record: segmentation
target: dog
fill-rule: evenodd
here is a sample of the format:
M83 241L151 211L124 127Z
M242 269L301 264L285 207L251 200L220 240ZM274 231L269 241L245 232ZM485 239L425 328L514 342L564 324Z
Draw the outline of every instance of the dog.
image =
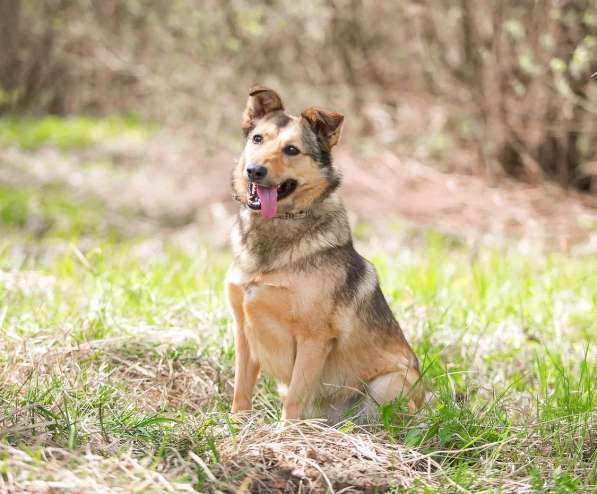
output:
M403 397L412 412L421 406L423 398L418 361L381 291L374 266L354 250L346 211L337 195L341 175L332 163L332 150L339 142L344 119L342 114L312 107L305 110L297 117L286 112L280 97L273 89L257 86L250 90L242 121L245 145L232 174L233 195L241 206L231 237L234 260L225 279L226 298L234 319L236 352L232 413L250 410L258 373L262 368L276 379L282 388L283 405L282 420L323 417L335 423L347 417L375 418L379 404Z

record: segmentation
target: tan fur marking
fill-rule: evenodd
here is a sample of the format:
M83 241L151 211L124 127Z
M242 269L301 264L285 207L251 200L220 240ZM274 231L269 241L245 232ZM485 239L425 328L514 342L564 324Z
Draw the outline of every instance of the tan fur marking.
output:
M241 126L246 135L254 125L256 120L262 118L269 113L281 110L283 110L283 105L281 99L277 93L271 89L260 86L254 86L250 91L243 117Z
M303 415L303 411L309 400L313 392L317 389L320 378L326 362L327 357L331 349L331 342L323 339L310 339L304 340L300 339L297 344L297 354L294 364L290 386L284 401L282 419L300 419Z
M259 274L244 282L243 311L245 319L245 332L251 356L276 379L289 387L284 403L284 418L295 418L311 412L310 403L319 396L327 400L328 405L339 404L367 382L373 386L372 396L379 402L389 401L409 390L419 377L409 347L399 340L389 344L362 324L350 308L335 316L331 295L337 276L334 272L325 270L315 276L279 271L274 274ZM411 398L415 406L420 406L422 394L415 392ZM367 287L372 281L366 280ZM393 378L380 378L389 375Z
M259 369L259 363L251 356L245 332L245 317L242 308L243 295L242 290L239 286L230 283L226 285L227 298L235 320L235 335L236 351L234 395L232 409L232 413L251 409L251 405L252 397Z
M263 144L254 144L248 140L243 153L233 173L235 192L242 201L246 198L248 183L246 176L246 166L257 164L264 166L268 169L267 179L273 184L279 184L290 178L298 180L299 184L297 190L292 194L278 203L279 212L293 211L307 208L313 201L321 195L328 185L321 172L319 165L309 156L305 154L290 157L283 154L283 147L292 145L303 151L302 126L297 117L292 117L288 125L281 129L272 122L265 120L257 122L251 135L258 134L262 135L264 139Z
M336 112L327 111L319 108L311 107L302 112L301 117L307 120L317 133L319 133L324 137L327 142L329 149L333 147L339 142L344 120L344 116Z
M399 371L383 374L370 381L367 386L370 396L378 403L385 403L405 394L411 390L420 377L419 373L414 368L408 368L403 371ZM422 405L423 396L420 392L421 387L415 388L409 398L408 404L409 410L413 412Z
M252 354L270 374L287 385L290 381L295 352L295 342L291 331L292 321L289 315L289 309L287 288L268 286L260 284L251 284L246 290L254 290L250 298L246 298L243 307L247 322L247 337Z

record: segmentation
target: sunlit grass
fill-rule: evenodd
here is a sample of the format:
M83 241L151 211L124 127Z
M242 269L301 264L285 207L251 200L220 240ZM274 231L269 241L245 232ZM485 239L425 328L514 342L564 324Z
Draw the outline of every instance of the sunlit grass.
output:
M82 235L99 234L109 235L109 227L106 223L104 215L105 211L100 203L92 199L87 199L76 202L65 196L64 187L52 186L21 188L17 189L0 185L0 227L5 232L14 232L23 235L38 237L49 236L56 238L78 238ZM112 234L118 233L113 229Z
M64 151L80 149L115 137L142 138L148 135L149 130L146 125L142 125L138 119L131 115L115 115L107 118L94 118L81 116L66 118L54 116L48 116L37 119L6 117L0 119L0 145L16 145L26 150L30 150L45 146L54 146Z
M5 377L1 392L4 439L15 445L51 444L74 450L108 440L166 453L173 446L200 454L213 464L219 425L229 410L229 384L223 384L232 377L233 345L222 294L222 281L230 256L199 245L192 255L167 240L152 242L145 238L112 240L99 239L93 226L102 210L96 205L69 203L68 197L47 195L36 208L25 206L4 221L14 230L25 227L38 209L70 220L66 239L61 224L51 222L44 237L34 241L39 253L54 251L53 255L24 258L17 250L27 248L17 235L0 240L0 291L5 365L27 370ZM416 248L406 257L383 251L373 257L384 287L422 361L433 402L417 416L404 420L400 403L384 405L380 412L381 427L392 438L433 456L442 463L454 482L467 489L475 486L488 461L520 465L522 474L543 485L581 486L593 481L587 467L594 458L591 443L595 406L593 386L597 376L590 335L594 318L596 259L576 259L557 254L530 257L512 250L484 247L472 258L468 248L434 234L419 236ZM187 403L172 407L168 402L148 403L144 394L130 394L120 367L139 366L150 374L152 366L178 367L207 359L219 370L221 394L208 398L198 410ZM267 380L260 384L257 407L277 417L280 407L273 388ZM97 341L98 349L61 356L61 348L74 348ZM171 343L171 332L182 330L197 334L195 339ZM525 464L535 455L544 455L548 465ZM38 364L56 352L60 366ZM35 342L37 352L24 352L20 342ZM109 343L126 336L127 345ZM25 203L35 196L20 192ZM169 336L160 346L158 333Z
M114 474L112 461L126 461L138 479L147 476L151 492L162 492L152 475L161 472L169 482L209 491L216 472L220 490L237 491L245 472L225 463L225 450L267 428L282 443L285 437L277 432L280 404L273 381L262 377L257 388L255 423L235 424L229 414L234 352L231 324L223 296L223 277L231 258L229 251L216 250L198 238L192 249L162 232L130 235L105 219L112 213L94 199L76 197L69 189L58 185L44 188L0 187L0 472L22 470L56 480L64 469L74 468L82 480L91 475L84 465L96 464L94 478L124 478L121 468ZM369 436L380 446L400 444L432 460L438 469L429 482L414 485L412 492L575 492L592 492L596 481L595 427L597 367L594 346L597 316L597 258L538 252L528 254L513 246L469 245L438 233L401 228L391 245L367 240L375 231L361 224L359 242L376 266L383 288L421 362L430 403L414 417L406 415L403 401L381 406L379 421L364 434L349 421L338 428L356 441ZM388 470L387 492L404 492ZM46 470L50 456L57 470ZM101 461L87 458L90 452L100 455ZM69 450L68 464L60 463Z

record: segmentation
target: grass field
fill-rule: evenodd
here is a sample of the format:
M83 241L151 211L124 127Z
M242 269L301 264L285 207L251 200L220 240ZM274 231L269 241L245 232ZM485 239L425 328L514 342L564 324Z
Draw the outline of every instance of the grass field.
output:
M597 333L597 257L544 252L520 242L467 244L459 239L395 223L383 242L359 226L358 246L377 266L385 293L422 362L430 403L415 416L407 416L400 402L381 406L378 423L362 428L347 421L333 428L316 421L282 425L275 384L263 376L259 381L254 413L240 418L229 416L234 349L230 319L223 300L222 282L231 254L210 245L208 228L132 232L122 226L135 221L133 213L109 211L93 197L79 197L70 186L56 182L30 185L17 180L0 187L0 492L316 492L555 492L594 492L597 487L597 365L594 341ZM9 132L15 122L0 124L0 140L27 148L51 144L66 152L71 148L67 137L55 138L53 132L21 142ZM86 120L73 146L93 146L94 123ZM114 120L136 132L136 123ZM18 163L1 163L0 168L17 167Z

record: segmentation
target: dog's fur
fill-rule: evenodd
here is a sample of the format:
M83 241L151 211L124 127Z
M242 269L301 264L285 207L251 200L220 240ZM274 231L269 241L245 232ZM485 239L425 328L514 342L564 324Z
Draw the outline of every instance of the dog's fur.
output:
M423 398L418 361L406 340L381 291L374 267L354 250L345 209L335 193L340 183L339 174L332 164L331 151L339 140L344 117L340 114L310 107L297 118L285 112L280 97L271 89L256 87L251 90L242 122L246 143L232 177L233 193L242 206L232 234L234 261L226 277L226 294L236 325L236 358L233 412L249 410L259 369L263 368L286 388L283 406L283 419L325 416L334 422L350 414L363 417L373 415L378 404L404 396L411 410L418 408ZM299 181L296 190L278 203L278 215L269 221L247 207L247 165L264 165L268 171L266 185L275 186L289 179ZM282 150L290 144L298 147L300 154L288 157ZM252 136L258 133L264 138L256 144Z

